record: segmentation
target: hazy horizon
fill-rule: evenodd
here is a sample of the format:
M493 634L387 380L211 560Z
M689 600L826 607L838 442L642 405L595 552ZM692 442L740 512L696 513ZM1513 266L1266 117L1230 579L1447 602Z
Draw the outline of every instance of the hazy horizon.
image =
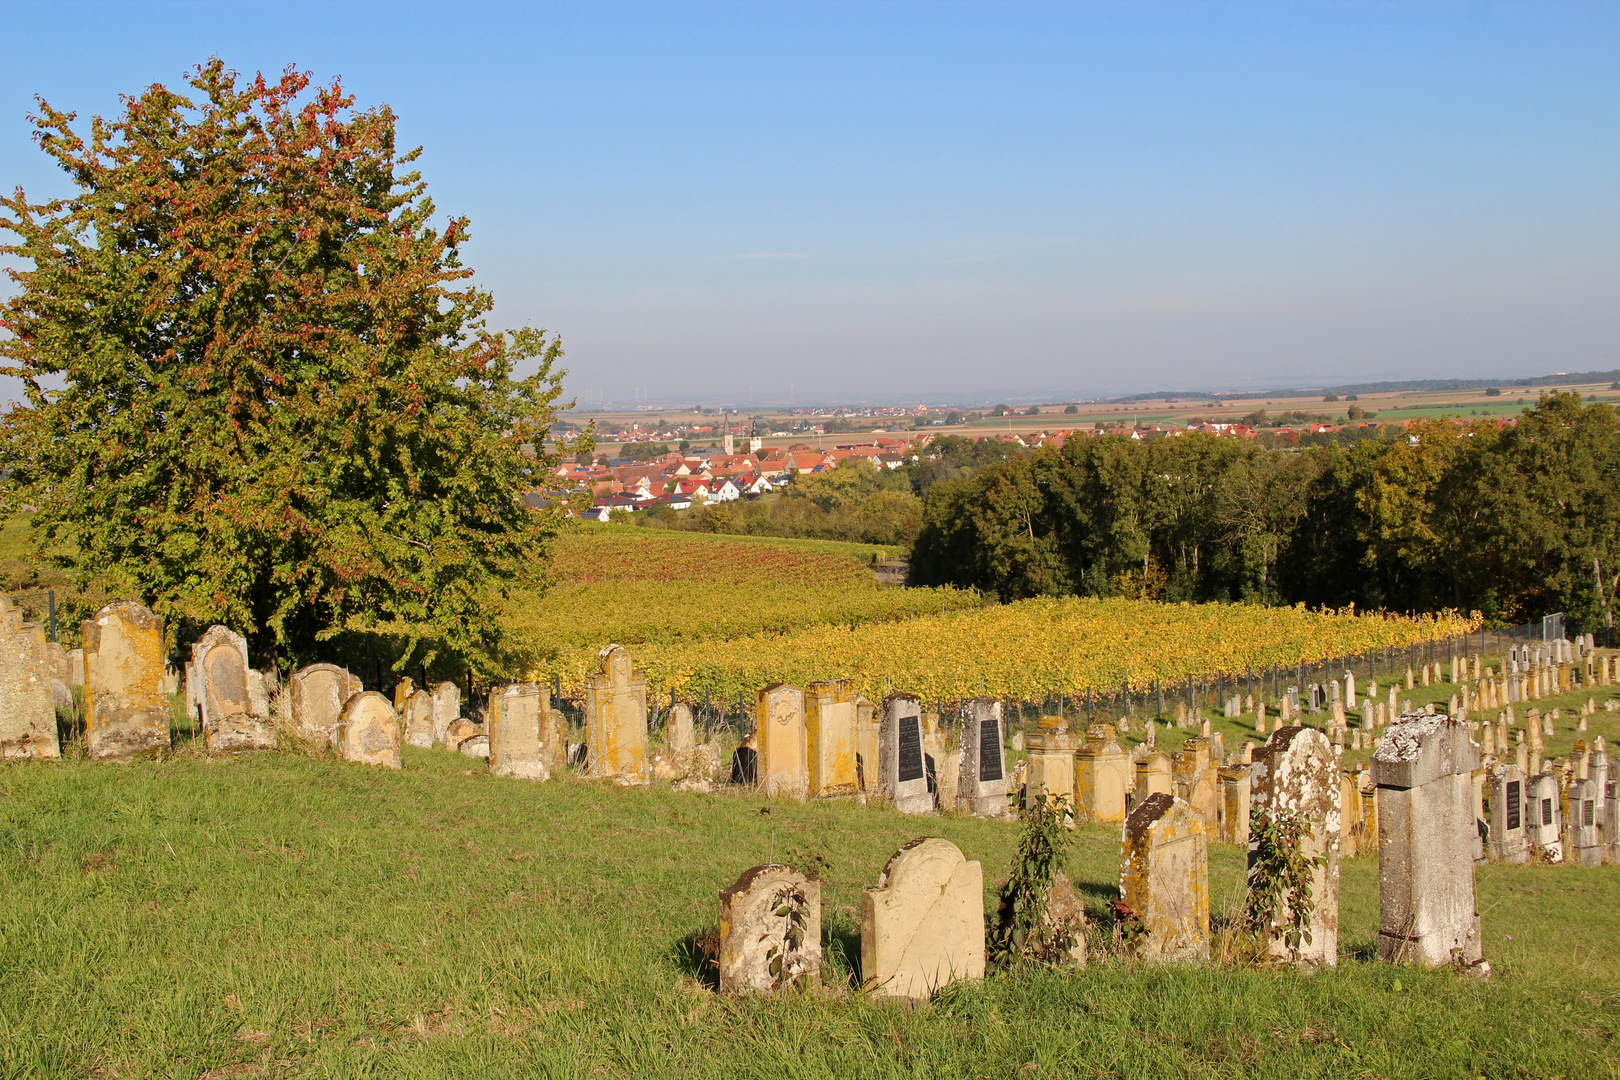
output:
M472 217L466 260L498 300L494 326L542 325L563 335L572 394L589 389L623 406L639 393L675 401L1073 399L1162 390L1255 389L1425 378L1509 378L1620 367L1620 6L1575 4L409 5L5 4L15 38L60 46L17 51L0 74L0 183L37 199L69 193L68 181L30 141L33 94L87 118L118 113L117 94L168 83L213 54L244 74L296 64L322 82L339 75L362 107L387 102L400 116L401 144L425 146L420 166L439 211Z

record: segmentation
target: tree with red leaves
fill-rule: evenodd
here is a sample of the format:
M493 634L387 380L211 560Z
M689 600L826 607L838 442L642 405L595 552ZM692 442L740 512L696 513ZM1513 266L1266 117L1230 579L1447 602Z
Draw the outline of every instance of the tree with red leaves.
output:
M505 588L544 554L561 512L531 509L521 494L550 462L543 449L560 393L560 341L537 329L495 332L485 326L492 296L470 284L458 250L469 235L464 217L439 230L415 161L420 151L396 152L394 115L386 106L360 111L338 82L312 89L307 72L243 81L216 59L189 75L193 98L156 84L124 102L118 120L92 119L87 144L66 114L39 99L35 142L73 178L74 196L32 205L21 189L0 201L16 293L0 307L0 372L22 379L27 399L4 416L3 443L14 499L37 507L32 526L83 588L140 599L177 624L222 623L247 633L258 658L302 663L338 634L391 635L398 664L449 655L491 672L502 667L498 616ZM523 361L538 361L535 374L514 376Z

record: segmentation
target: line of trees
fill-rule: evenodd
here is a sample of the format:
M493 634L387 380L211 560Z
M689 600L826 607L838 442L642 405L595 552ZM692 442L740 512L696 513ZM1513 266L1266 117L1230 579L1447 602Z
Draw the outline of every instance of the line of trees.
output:
M1140 444L1120 435L1080 440L1018 456L930 487L910 557L913 583L976 586L1007 599L1056 594L1140 596L1165 600L1295 603L1393 610L1476 609L1500 624L1564 609L1581 628L1609 627L1620 571L1620 422L1608 403L1584 404L1578 394L1546 394L1511 427L1437 420L1415 422L1397 439L1371 439L1276 453L1245 441L1195 434Z

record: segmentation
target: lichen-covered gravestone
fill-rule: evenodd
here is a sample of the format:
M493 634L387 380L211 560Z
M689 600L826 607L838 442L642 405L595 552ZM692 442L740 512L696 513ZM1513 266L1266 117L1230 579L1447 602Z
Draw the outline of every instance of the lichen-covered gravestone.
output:
M1203 817L1208 831L1212 833L1217 829L1219 813L1218 807L1219 795L1215 765L1210 756L1211 740L1206 736L1192 736L1183 741L1181 750L1172 756L1175 793Z
M586 737L590 775L594 777L611 777L627 783L645 783L648 777L647 746L647 679L634 670L629 652L619 645L609 645L599 653L600 672L585 679Z
M125 760L167 749L170 744L170 706L161 688L165 666L162 618L132 600L110 603L80 627L86 658L86 746L91 759Z
M719 893L719 991L726 994L765 993L782 987L813 987L819 978L821 955L820 883L787 865L759 865L744 872L735 884Z
M957 804L960 809L979 817L993 817L1005 814L1008 808L1009 783L1006 772L1002 733L1002 707L998 699L978 697L963 703L961 711L961 735L962 761L958 784Z
M1206 959L1209 952L1208 835L1204 818L1182 799L1161 792L1149 795L1134 807L1125 821L1121 860L1121 899L1135 922L1132 950L1140 958L1152 960Z
M334 742L340 757L351 762L397 769L402 768L401 741L398 716L387 697L377 692L365 692L352 696L346 704L336 730Z
M1507 763L1496 767L1489 781L1490 830L1489 841L1489 857L1494 861L1510 864L1528 863L1530 856L1530 846L1527 834L1527 803L1526 799L1527 777L1515 764Z
M1252 802L1252 765L1240 764L1220 767L1217 771L1220 780L1222 801L1221 806L1220 838L1224 843L1247 844L1249 840Z
M305 666L294 673L287 681L293 725L302 738L320 745L334 745L338 726L342 718L344 706L363 689L360 680L341 667L324 662Z
M434 700L432 695L424 690L417 690L412 693L404 704L405 744L416 748L431 749L434 743L434 724L433 720Z
M759 691L757 702L757 737L756 782L768 796L804 799L808 785L808 743L804 709L804 693L800 688L784 684L773 684Z
M460 710L461 698L459 686L453 682L445 681L436 685L432 692L432 714L431 745L442 745L449 726L460 718Z
M195 700L195 711L200 718L205 749L211 753L275 748L275 733L266 711L261 712L249 691L250 672L245 638L223 626L209 627L192 647L192 660L187 666L187 695Z
M1372 768L1379 792L1380 928L1377 940L1378 956L1387 961L1414 961L1426 967L1452 963L1484 972L1480 923L1475 907L1473 845L1475 830L1471 774L1478 765L1479 752L1465 724L1443 715L1406 714L1389 727L1372 759Z
M884 699L879 741L880 792L902 813L913 814L929 813L933 807L933 797L929 790L923 755L920 700L916 696L902 693L890 695Z
M1093 724L1088 727L1085 744L1076 751L1076 821L1110 824L1122 824L1126 814L1126 798L1131 780L1132 767L1130 757L1116 742L1116 731L1112 724Z
M58 702L52 685L51 660L43 628L38 623L24 623L21 611L14 608L7 597L0 596L0 760L29 759L52 760L60 758L56 713ZM66 702L71 707L71 691Z
M859 789L856 765L856 698L854 681L847 679L811 682L806 689L804 699L808 764L808 793L810 797L819 798L853 795Z
M1320 729L1293 725L1276 730L1256 757L1252 777L1251 822L1263 817L1274 822L1294 821L1302 825L1298 854L1310 859L1323 858L1311 873L1310 890L1311 912L1297 946L1289 946L1284 928L1293 927L1294 914L1284 894L1269 914L1269 949L1273 956L1336 967L1339 919L1339 846L1341 826L1340 751ZM1262 838L1257 835L1249 840L1249 886L1252 892L1259 884L1255 876L1266 855L1262 850Z
M1025 737L1026 775L1024 790L1026 808L1032 807L1042 795L1065 798L1072 810L1075 800L1077 738L1068 731L1066 722L1059 716L1042 717L1037 732Z
M546 753L543 721L550 710L549 691L535 682L508 684L491 693L488 737L490 769L493 775L545 781L550 779L550 768Z
M952 981L983 978L985 967L985 931L982 869L980 863L967 861L955 845L941 838L921 838L908 843L889 860L876 886L863 890L861 932L862 977L871 994L917 999L925 998Z

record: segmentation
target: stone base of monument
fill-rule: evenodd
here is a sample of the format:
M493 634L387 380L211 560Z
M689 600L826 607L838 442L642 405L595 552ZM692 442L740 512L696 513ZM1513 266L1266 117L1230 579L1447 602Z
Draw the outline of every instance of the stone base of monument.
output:
M1002 818L1010 815L1010 796L1002 794L993 796L973 797L963 796L958 798L958 807L964 812L980 818Z

